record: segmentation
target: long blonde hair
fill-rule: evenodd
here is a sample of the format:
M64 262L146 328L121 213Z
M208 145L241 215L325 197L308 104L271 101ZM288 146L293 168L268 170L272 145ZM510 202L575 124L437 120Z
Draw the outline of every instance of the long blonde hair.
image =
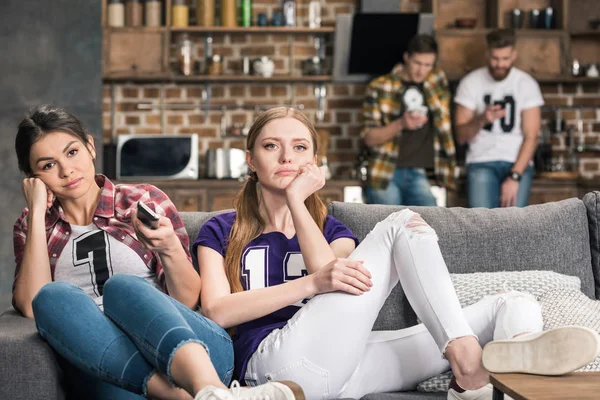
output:
M265 223L259 211L260 201L258 191L258 178L255 172L251 172L243 187L234 199L234 207L236 211L236 218L232 228L225 258L225 269L232 293L241 292L243 288L240 279L241 257L245 246L261 234L264 229ZM249 131L246 143L246 149L252 153L256 139L266 124L274 120L282 118L293 118L301 122L309 131L313 142L314 154L317 154L318 134L313 125L303 113L293 108L279 107L267 110L256 119ZM327 210L325 205L315 192L305 200L305 205L317 225L323 231Z

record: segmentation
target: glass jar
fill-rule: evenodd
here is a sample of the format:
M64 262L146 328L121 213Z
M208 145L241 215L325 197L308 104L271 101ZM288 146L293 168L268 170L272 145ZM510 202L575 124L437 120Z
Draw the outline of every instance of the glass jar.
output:
M193 43L187 34L183 34L178 43L178 61L179 73L186 76L191 76L193 67L194 64L192 55L193 51Z
M172 26L177 27L187 27L189 24L189 8L185 0L173 0L172 13Z
M125 6L122 0L109 0L108 2L107 25L111 27L124 27L125 23Z
M208 64L207 69L207 73L210 75L221 75L223 72L223 60L221 56L219 55L213 55L212 57L208 58L207 59Z
M143 8L140 0L127 0L126 5L126 25L129 27L138 27L142 26Z
M160 27L162 24L162 4L161 0L146 0L145 7L145 25L148 27Z
M309 27L314 29L320 27L322 22L321 11L321 5L320 0L311 0L309 3Z

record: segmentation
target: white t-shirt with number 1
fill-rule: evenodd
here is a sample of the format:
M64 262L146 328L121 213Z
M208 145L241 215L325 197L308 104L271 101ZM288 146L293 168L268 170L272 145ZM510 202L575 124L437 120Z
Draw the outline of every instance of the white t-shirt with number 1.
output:
M514 162L517 158L523 139L521 114L525 110L535 107L543 106L544 102L539 85L530 75L518 69L513 67L506 78L501 81L496 81L490 74L486 66L473 71L463 78L458 86L454 101L459 104L480 114L484 112L486 104L500 104L505 106L506 112L505 117L485 126L469 143L466 160L466 164L479 162L500 161Z

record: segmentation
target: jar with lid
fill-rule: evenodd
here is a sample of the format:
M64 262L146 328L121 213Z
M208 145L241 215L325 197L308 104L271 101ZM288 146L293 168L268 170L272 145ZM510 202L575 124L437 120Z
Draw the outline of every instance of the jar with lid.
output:
M142 26L143 8L140 0L126 0L126 25L129 27L138 27Z
M162 0L146 0L145 5L145 25L148 27L160 27L162 24Z
M187 27L189 24L189 8L185 0L173 0L172 13L172 27Z
M111 27L124 27L125 23L125 6L123 0L109 0L107 9L108 13L107 18L107 25Z
M194 64L192 55L193 51L193 43L187 34L183 34L178 43L178 61L179 73L189 77L192 73L193 66Z
M219 55L213 55L212 57L208 57L207 60L208 65L207 68L207 73L210 75L221 75L223 72L223 58Z

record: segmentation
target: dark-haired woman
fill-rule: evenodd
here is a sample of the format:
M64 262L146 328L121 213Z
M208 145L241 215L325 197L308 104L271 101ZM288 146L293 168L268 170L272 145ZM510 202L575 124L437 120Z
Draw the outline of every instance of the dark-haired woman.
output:
M19 166L26 176L22 186L27 205L14 227L14 244L16 268L13 290L13 305L27 317L34 318L40 335L66 360L72 381L87 388L80 396L117 399L132 398L133 394L166 399L233 399L251 397L293 400L294 396L289 387L279 383L266 385L254 392L234 386L227 390L232 375L233 357L230 338L222 328L193 310L197 307L201 284L200 278L192 266L187 233L174 205L163 192L151 185L115 185L103 175L96 175L94 164L96 153L93 139L77 118L61 108L38 106L20 123L15 144ZM150 229L136 218L137 202L144 202L160 216L158 229Z

